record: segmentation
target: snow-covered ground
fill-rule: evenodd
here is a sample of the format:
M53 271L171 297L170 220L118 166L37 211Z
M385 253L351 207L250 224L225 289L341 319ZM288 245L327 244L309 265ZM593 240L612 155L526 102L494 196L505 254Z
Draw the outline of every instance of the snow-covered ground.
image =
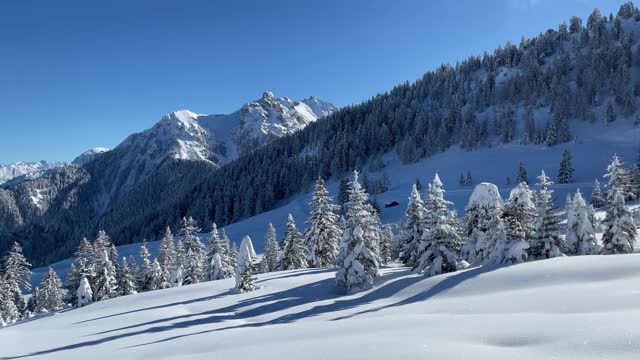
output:
M240 295L232 291L233 279L223 280L123 297L96 303L84 308L51 314L0 329L0 357L6 359L33 358L70 360L75 359L229 359L361 359L420 358L441 359L634 359L640 351L640 253L631 255L566 257L498 268L482 267L430 278L413 274L404 268L390 267L382 270L382 276L371 290L347 296L335 294L333 270L308 270L271 273L259 276L260 290Z

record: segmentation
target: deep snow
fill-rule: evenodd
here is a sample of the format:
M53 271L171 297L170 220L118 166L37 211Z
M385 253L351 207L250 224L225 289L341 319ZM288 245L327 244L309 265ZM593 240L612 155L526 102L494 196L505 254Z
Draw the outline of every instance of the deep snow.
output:
M0 329L0 355L7 359L27 358L58 359L161 359L248 359L258 356L263 359L301 358L308 359L385 359L390 358L485 359L631 359L640 354L640 253L631 255L566 257L505 267L482 267L429 278L413 274L401 267L384 268L376 286L371 290L347 296L335 294L333 270L301 270L259 275L259 290L242 295L230 290L234 279L229 279L117 298L74 310L50 314Z

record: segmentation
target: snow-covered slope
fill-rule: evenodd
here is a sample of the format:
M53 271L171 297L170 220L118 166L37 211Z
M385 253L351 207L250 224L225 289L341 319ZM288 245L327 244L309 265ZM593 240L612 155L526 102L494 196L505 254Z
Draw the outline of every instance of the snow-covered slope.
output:
M233 279L223 280L117 298L66 312L50 314L0 329L0 351L3 358L85 359L89 353L92 359L248 359L258 356L263 359L301 358L308 359L391 359L395 358L480 359L634 359L640 351L640 304L637 300L640 289L640 255L564 257L499 268L481 267L430 278L413 274L404 268L386 267L372 290L343 297L335 293L333 270L307 270L272 273L259 276L260 290L243 294L232 292Z
M88 150L77 157L72 161L72 164L77 165L83 165L91 161L101 154L102 154L109 151L110 149L102 147L96 147L89 150Z
M55 162L40 161L36 162L17 162L4 165L0 164L0 185L5 183L13 179L21 177L25 179L25 180L35 178L42 174L43 172L56 167L65 166L66 164L62 162Z

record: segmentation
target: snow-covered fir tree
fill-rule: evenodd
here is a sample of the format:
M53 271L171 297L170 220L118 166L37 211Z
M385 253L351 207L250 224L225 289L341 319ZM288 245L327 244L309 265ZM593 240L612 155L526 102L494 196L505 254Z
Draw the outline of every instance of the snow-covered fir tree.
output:
M380 256L379 256L381 264L389 264L393 259L393 250L394 236L393 231L391 225L386 225L381 235L380 248Z
M220 247L221 259L222 259L225 271L227 278L234 276L237 259L237 247L235 243L232 245L229 238L226 233L226 232L223 228L220 232L220 240L221 238ZM226 253L226 257L221 256Z
M168 287L168 284L164 284L163 271L157 258L152 262L151 268L151 272L149 276L149 290L155 290L162 289Z
M533 231L533 220L535 213L535 206L533 193L525 182L521 182L511 190L508 200L504 203L502 211L502 216L507 237L511 239L518 239L527 240L531 238Z
M196 234L200 232L200 229L195 221L190 217L188 218L183 218L182 225L179 235L181 236L184 246L186 255L184 266L184 284L193 284L201 282L205 279L206 263L205 247Z
M619 158L615 154L611 163L608 167L605 178L608 178L607 189L607 206L605 219L602 224L604 229L602 240L601 254L619 254L632 253L634 249L637 232L631 213L625 205L625 188L627 185L626 173Z
M593 191L592 191L590 204L595 208L600 208L604 207L606 202L605 199L604 195L602 193L599 181L596 179L593 184Z
M473 181L470 170L469 171L468 169L467 174L465 181L465 185L467 186L471 186L473 183Z
M402 224L402 229L400 233L399 243L400 247L400 260L406 265L412 267L417 264L417 256L418 246L424 230L424 203L422 200L416 185L413 185L412 189L407 207Z
M354 170L354 178L349 184L349 201L347 202L346 221L342 239L341 239L338 269L336 273L336 280L338 287L348 292L354 291L368 287L372 285L374 280L379 274L377 256L372 248L374 244L375 239L368 238L365 234L363 229L371 215L366 209L368 196L358 181L358 172Z
M307 221L308 227L304 234L304 241L308 265L312 267L322 268L331 266L334 264L338 251L339 242L341 234L338 225L337 227L338 218L335 207L331 202L328 192L324 184L324 180L321 177L317 180L310 204L311 210L311 214Z
M245 236L242 241L239 250L237 260L237 265L235 271L235 277L236 289L241 292L246 292L255 290L257 287L255 283L256 279L254 275L256 270L256 262L257 256L254 250L251 240L249 236Z
M141 261L138 267L138 271L136 275L137 283L140 291L147 291L151 290L151 284L152 264L149 251L147 247L146 242L143 242L140 247L139 253Z
M80 281L80 284L76 292L76 296L77 298L76 303L78 307L83 307L88 305L93 302L93 293L92 288L87 278L83 277Z
M66 276L65 283L64 281L65 295L66 293L65 301L73 306L76 306L75 299L75 290L79 286L80 280L77 269L76 265L72 262Z
M549 187L554 184L546 175L543 169L541 174L538 178L539 182L537 185L539 189L535 196L536 208L536 215L534 219L534 233L530 243L529 255L535 259L543 259L561 256L565 246L564 242L559 233L559 219L554 211L552 196L553 192Z
M184 268L186 261L186 253L184 245L182 239L178 238L175 244L176 255L174 265L172 269L172 275L171 273L172 281L172 287L182 286L183 282L183 278Z
M130 267L130 264L126 257L123 257L121 267L117 270L118 278L118 296L124 296L129 295L137 293L136 286L135 275L133 271Z
M527 184L529 183L527 172L523 161L520 161L517 173L516 180L519 184L523 182Z
M109 299L117 296L117 288L116 269L109 256L108 250L103 250L102 260L97 262L94 289L94 300L99 301Z
M223 239L220 235L215 222L213 222L206 258L207 264L207 280L216 280L230 277L233 273L233 269L230 263L227 240ZM219 258L219 263L214 262L216 253Z
M285 237L283 248L283 255L280 268L284 270L302 269L307 267L307 262L304 249L304 245L300 234L297 229L293 216L289 214L286 226Z
M54 270L50 267L47 273L46 273L39 286L38 296L36 296L36 309L40 311L42 310L51 311L62 309L64 305L64 290L62 286L62 282Z
M595 254L599 252L599 247L596 240L595 231L595 219L594 212L591 206L587 205L580 191L581 190L577 190L567 214L567 233L565 238L568 254L585 255Z
M223 264L220 253L216 252L212 257L210 261L209 269L208 274L209 280L216 280L225 279L226 277Z
M162 270L162 284L163 288L167 288L171 286L171 273L175 263L176 258L174 238L172 233L169 227L167 226L165 233L161 241L157 259L159 263Z
M363 230L365 238L371 239L370 248L377 257L378 263L380 263L380 244L382 236L382 231L380 218L379 213L379 208L375 205L375 201L373 202L370 201L365 204L365 210L371 215L365 219Z
M15 304L8 285L2 276L0 276L0 327L14 322L18 320L21 316L20 312Z
M267 271L270 272L277 271L279 264L279 255L280 251L278 243L276 237L276 230L272 223L269 223L265 237L265 253L264 260L266 263Z
M566 149L562 154L562 155L558 172L557 179L557 183L561 184L574 183L574 169L572 165L572 157L571 153Z
M238 255L238 251L239 251L237 243L235 241L233 242L232 242L230 247L229 250L229 261L231 266L234 270L235 273L235 268L237 267ZM222 235L223 239L227 239L225 240L228 241L228 238L223 228Z
M422 235L418 245L418 251L417 256L418 262L415 267L418 271L431 276L454 271L465 266L466 262L460 261L459 252L462 245L462 241L456 229L452 225L448 208L452 203L444 199L444 190L442 184L438 175L436 174L433 182L430 187L428 195L428 200L425 204L425 213L428 214L428 226Z
M516 237L510 237L506 230L504 223L501 216L498 216L491 219L489 237L495 239L495 246L492 252L490 261L495 264L512 264L525 262L528 257L529 244L525 239Z
M23 254L23 248L15 241L10 250L4 257L2 263L3 277L6 296L13 304L21 315L26 309L26 302L23 295L23 291L28 291L32 289L30 284L31 274L30 267L31 265ZM7 307L12 307L8 303Z
M481 264L492 260L492 256L501 233L491 227L497 223L497 218L501 216L503 201L496 185L489 183L480 183L475 188L470 197L469 202L465 209L467 215L466 220L465 229L463 233L465 241L462 251L464 257L469 263L476 264Z

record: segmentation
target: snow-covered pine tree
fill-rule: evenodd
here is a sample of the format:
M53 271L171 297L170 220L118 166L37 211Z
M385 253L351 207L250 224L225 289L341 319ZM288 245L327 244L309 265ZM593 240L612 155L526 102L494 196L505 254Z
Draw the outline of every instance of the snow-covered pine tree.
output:
M257 287L255 283L256 279L254 275L257 257L252 244L251 240L249 236L245 236L242 241L239 250L236 269L235 271L236 289L241 292L246 292L255 290Z
M349 200L347 204L346 218L346 222L344 231L340 246L340 254L338 258L340 259L339 268L336 274L336 278L337 286L347 292L351 292L371 286L374 280L379 274L377 257L372 248L374 239L367 238L363 229L371 214L366 211L366 207L368 196L358 181L358 172L354 170L354 176L353 180L349 185Z
M596 179L593 184L593 191L592 191L590 204L595 208L600 208L604 207L606 202L605 201L604 195L602 193L599 181Z
M80 284L76 292L76 296L77 298L76 302L78 307L83 307L92 303L93 301L93 292L90 284L87 278L81 277Z
M527 184L529 183L528 178L527 172L523 161L520 161L516 178L517 183L521 183L523 182Z
M188 218L183 218L182 225L179 235L181 236L185 248L186 256L184 267L184 284L193 284L201 282L205 279L206 262L205 255L205 247L196 234L200 232L200 229L195 221L190 217Z
M237 243L235 242L236 241L232 242L230 247L229 250L229 258L230 264L234 271L235 273L235 268L237 267L238 255L238 251L239 251ZM222 234L223 238L228 240L228 238L223 230Z
M176 256L175 251L175 247L174 238L172 233L169 227L167 226L164 237L161 241L157 259L159 263L162 270L162 288L167 288L171 286L170 279L171 281L171 273L175 263Z
M226 276L220 253L217 252L212 255L211 262L209 266L209 271L208 275L210 280L216 280L225 279Z
M554 184L546 175L543 169L539 177L539 181L538 185L540 188L535 197L536 205L536 215L534 219L534 233L530 243L529 256L535 259L543 259L561 256L562 252L565 247L565 243L559 234L559 219L554 212L552 197L553 190L549 187Z
M400 260L407 266L413 267L413 266L417 265L417 257L418 245L424 231L424 203L416 186L414 185L412 189L407 207L402 224L402 229L399 240L400 252Z
M228 248L225 240L222 239L218 231L216 223L213 222L206 258L207 264L207 280L216 280L230 277L233 272L228 255ZM219 263L213 260L218 253Z
M490 228L497 223L496 217L500 217L503 201L496 185L489 183L480 183L475 188L470 197L469 202L465 209L467 214L466 219L465 229L463 233L465 239L465 243L462 249L463 256L469 263L476 264L481 264L492 260L492 254L501 235L497 230Z
M444 200L444 189L437 173L429 190L428 199L425 205L425 213L428 214L428 226L418 244L418 263L415 267L418 271L427 274L431 276L454 271L461 267L465 267L466 262L460 262L459 253L462 245L462 241L457 231L452 224L450 217L451 212L447 208L454 203Z
M572 165L572 157L571 153L566 149L562 154L562 155L558 172L557 179L557 183L562 184L574 183L574 169Z
M615 154L611 163L608 167L605 177L608 178L607 204L606 215L603 222L604 232L602 238L601 254L617 254L632 253L634 249L637 232L633 219L629 210L625 205L625 199L626 173L622 167L622 163Z
M93 246L90 241L85 238L83 238L79 244L74 254L77 262L81 259L84 259L88 267L92 262L94 250Z
M461 173L460 176L459 181L459 185L461 186L465 186L466 184L466 182L464 174Z
M471 186L473 183L473 181L470 170L469 171L468 169L467 174L465 181L465 185L467 186Z
M421 191L422 189L422 185L419 178L416 178L415 185L418 191Z
M265 239L265 252L264 261L266 261L267 269L268 272L278 271L279 258L279 254L280 250L276 238L276 230L272 224L273 223L269 223L266 234Z
M39 296L36 297L36 309L39 310L54 311L63 308L64 304L64 291L61 280L53 269L49 268L48 272L46 273L39 286Z
M570 208L567 215L567 232L566 236L567 250L568 254L585 255L597 254L599 251L595 235L595 221L594 212L590 205L587 205L578 188L574 197Z
M116 269L109 256L108 249L104 249L103 252L102 260L98 262L96 267L97 271L95 279L95 286L94 297L96 301L106 300L117 296L117 288Z
M157 258L153 262L151 266L151 273L149 277L149 290L157 290L165 288L167 284L164 284L163 273L161 266Z
M234 276L237 257L237 247L234 248L235 242L233 246L230 244L230 240L223 228L220 232L220 249L221 259L223 263L225 273L228 278Z
M307 262L302 241L301 236L297 229L293 216L289 213L286 227L285 238L283 247L284 253L281 262L281 269L284 270L303 269L307 267Z
M382 229L379 214L379 210L377 206L374 206L375 202L369 202L365 204L365 210L371 215L365 219L363 230L365 238L371 239L370 245L370 249L377 257L378 263L380 263L380 245Z
M79 285L80 281L78 271L75 264L72 262L66 276L64 286L66 293L65 301L75 307L76 306L75 291Z
M380 256L379 256L381 264L389 264L393 260L392 249L394 241L394 236L392 228L390 225L386 225L382 233L380 245Z
M0 272L0 327L4 326L8 323L12 323L16 321L20 318L20 312L13 301L13 297L11 293L8 285L4 278Z
M492 252L490 261L496 264L510 264L521 263L527 260L528 256L528 249L530 246L528 242L522 238L512 237L508 236L501 216L497 216L492 218L489 224L489 238L495 239L495 246Z
M307 263L310 267L325 268L333 265L337 256L340 237L340 230L337 225L338 217L335 212L335 207L331 202L331 197L328 196L328 192L324 184L324 180L320 177L316 182L315 189L310 204L311 210L311 214L306 222L309 226L304 235L304 243L306 250Z
M179 287L183 285L184 277L184 268L186 260L186 254L184 246L182 239L177 239L175 245L175 260L171 272L171 287Z
M23 253L22 247L15 241L8 253L3 257L3 272L4 284L6 291L8 297L21 315L26 309L26 302L23 296L23 290L27 291L31 290L30 278L31 278L30 264L27 260Z
M138 267L138 271L136 275L138 287L141 292L151 290L151 283L152 263L150 259L150 255L145 241L140 246L139 254L141 259L140 266Z
M504 203L503 207L502 216L505 228L507 238L514 239L520 239L528 241L531 237L533 232L533 220L535 213L535 206L533 193L524 181L512 189L508 200Z
M129 295L137 293L136 289L136 285L135 276L126 257L123 257L121 265L117 272L118 276L118 296L124 296Z
M116 248L113 245L110 238L104 230L99 230L98 235L96 239L93 244L93 259L96 264L102 262L101 254L106 251L109 257L110 262L115 266L118 262L118 257ZM96 271L100 270L96 268Z

